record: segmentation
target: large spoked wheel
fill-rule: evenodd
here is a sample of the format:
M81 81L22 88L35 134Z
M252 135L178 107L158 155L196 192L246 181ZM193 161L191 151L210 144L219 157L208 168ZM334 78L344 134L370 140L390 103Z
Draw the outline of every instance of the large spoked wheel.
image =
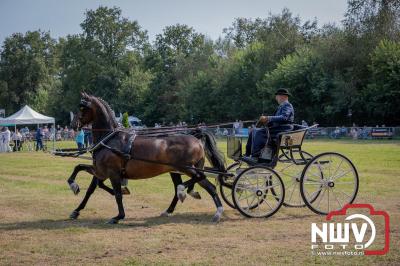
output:
M279 160L280 162L275 169L279 174L283 181L285 185L286 194L285 201L283 204L286 207L292 207L296 208L305 207L306 205L303 200L300 191L300 181L304 167L313 157L310 153L304 151L298 151L293 154L296 160L296 164L292 160L288 160L283 154L280 155ZM313 198L308 200L313 201ZM301 158L300 152L301 152L302 156Z
M237 175L247 167L248 166L243 164L245 163L240 162L236 162L227 167L227 172L230 173L234 174L234 176L221 176L220 185L219 185L221 197L228 206L234 209L236 208L233 201L232 197L232 187Z
M276 213L283 204L285 196L285 190L284 185L279 175L272 169L265 167L255 166L245 170L239 174L233 184L233 202L241 214L247 217L269 217Z
M300 189L301 195L306 205L314 212L318 214L325 215L334 210L342 209L345 204L352 203L357 196L359 184L359 180L357 171L352 162L346 157L338 153L328 152L317 155L304 168L300 182Z

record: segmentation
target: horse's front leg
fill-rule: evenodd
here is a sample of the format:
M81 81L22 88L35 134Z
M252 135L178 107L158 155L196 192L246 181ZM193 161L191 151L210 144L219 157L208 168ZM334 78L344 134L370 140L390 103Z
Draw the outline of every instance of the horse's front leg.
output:
M175 173L171 172L170 174L173 182L174 184L174 196L171 202L169 207L165 211L161 213L161 216L167 216L165 217L172 215L173 211L174 211L178 201L177 190L177 186L183 183L182 180L181 176L179 173Z
M76 196L80 191L79 185L75 182L75 179L77 175L80 171L85 171L93 175L94 175L94 170L92 165L80 164L78 164L74 169L74 170L71 175L68 179L67 181L71 189Z
M91 195L95 190L98 184L98 180L94 175L88 188L84 198L78 207L71 213L70 218L72 219L76 219L79 215L81 210L84 209Z
M118 206L118 211L119 211L118 215L110 219L108 223L111 224L117 224L119 221L120 220L125 218L125 214L122 199L121 180L121 178L119 177L112 177L114 178L110 178L110 179L115 195L116 202Z

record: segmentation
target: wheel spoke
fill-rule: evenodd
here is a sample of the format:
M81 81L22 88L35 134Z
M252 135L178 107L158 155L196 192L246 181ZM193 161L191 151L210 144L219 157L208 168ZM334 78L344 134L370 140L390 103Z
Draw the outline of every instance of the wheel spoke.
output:
M239 199L242 200L248 200L249 197L250 199L250 197L254 195L252 194L248 195L246 191L246 196ZM242 193L241 195L243 195Z
M350 170L349 170L345 172L343 172L340 174L331 178L332 182L333 181L347 175L349 173L353 171L351 168Z
M323 179L321 175L317 175L315 174L310 171L309 173L314 176L320 179ZM312 180L308 178L306 178L309 180ZM317 182L319 181L314 181ZM320 171L320 173L321 173L321 172Z
M312 185L318 185L318 186L322 184L320 182L316 183L318 182L314 183L310 182L303 182L303 184Z
M331 179L333 175L334 177L336 175L342 164L344 160L345 159L342 159L339 165L335 171L332 176L330 176Z
M341 203L340 202L337 198L334 192L334 190L332 190L332 193L338 203L340 207L341 210L343 208Z
M348 195L348 194L341 190L337 190L347 196L348 198L352 198L352 197Z
M289 200L290 203L295 189L295 187L293 187Z
M257 195L255 194L249 206L252 206L254 202L255 198L256 200Z
M322 200L326 190L326 188L324 188L324 191L323 189L321 196L320 194L320 198L318 202L317 208L319 208L319 206Z
M331 189L327 188L327 193L328 197L327 195L328 209L328 213L330 210L330 205L329 194L329 190Z
M264 202L268 205L271 210L273 210L273 209L268 202L266 198L265 198Z

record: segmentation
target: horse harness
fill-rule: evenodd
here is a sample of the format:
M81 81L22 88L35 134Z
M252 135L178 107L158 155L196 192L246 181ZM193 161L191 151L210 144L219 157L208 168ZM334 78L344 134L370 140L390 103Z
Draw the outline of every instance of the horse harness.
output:
M125 131L119 130L118 129L111 132L111 133L107 135L100 141L91 148L89 150L90 153L92 153L93 163L94 167L96 163L95 158L95 153L101 149L102 148L106 148L123 158L123 164L121 170L121 176L126 179L126 166L129 160L130 160L134 157L131 154L131 152L132 148L137 135L135 131L127 132L124 133L129 133L129 137L127 143L123 146L122 150L117 149L110 146L105 143L117 134L117 133L122 132L123 132Z

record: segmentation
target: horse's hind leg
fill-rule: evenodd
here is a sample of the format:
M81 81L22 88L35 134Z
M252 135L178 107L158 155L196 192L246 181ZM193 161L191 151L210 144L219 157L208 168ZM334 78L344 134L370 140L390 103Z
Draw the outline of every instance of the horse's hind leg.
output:
M119 211L118 215L110 219L108 223L111 224L115 224L119 222L119 220L123 219L125 218L125 214L122 199L121 180L120 178L110 178L111 182L115 195L116 202L118 206L118 211Z
M98 180L94 175L88 188L84 198L78 207L71 213L70 218L72 219L76 219L79 215L81 210L84 209L91 195L95 190L97 186L98 182Z
M186 197L186 193L184 189L189 188L193 189L194 185L198 182L205 178L204 174L202 175L197 172L198 171L192 170L188 170L187 169L186 174L192 178L188 180L183 183L178 185L177 188L177 195L180 201L182 202L184 201Z
M189 195L196 199L201 199L201 195L196 191L194 191L194 188L195 184L188 186L187 191Z
M170 173L174 186L174 196L169 207L162 213L161 212L161 216L170 216L173 212L175 209L176 205L178 201L177 190L178 185L182 184L182 181L181 174L177 173Z
M214 222L219 222L221 218L223 211L223 207L218 195L216 191L216 188L208 179L204 178L203 180L199 181L199 185L203 187L211 196L212 197L217 208L217 212L215 214L212 220ZM202 173L201 173L201 174L205 175Z
M204 174L202 172L194 170L195 169L183 169L180 171L191 177L191 179L177 186L177 195L179 199L182 203L185 200L186 196L185 189L188 188L188 193L193 197L197 199L201 199L200 195L196 192L193 191L194 185L198 182L206 178ZM204 163L204 158L197 163L196 167L201 168L203 167Z
M101 188L106 191L110 194L114 196L115 194L113 189L109 187L104 184L104 181L100 180L98 180L98 184L99 188Z

